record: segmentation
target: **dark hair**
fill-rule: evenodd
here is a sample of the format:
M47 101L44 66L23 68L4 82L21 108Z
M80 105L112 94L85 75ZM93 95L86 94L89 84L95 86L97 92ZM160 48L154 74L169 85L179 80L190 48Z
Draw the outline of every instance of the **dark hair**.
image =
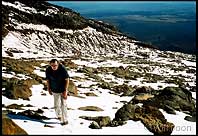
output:
M51 63L53 63L58 62L56 63L60 62L56 59L52 59L50 62Z

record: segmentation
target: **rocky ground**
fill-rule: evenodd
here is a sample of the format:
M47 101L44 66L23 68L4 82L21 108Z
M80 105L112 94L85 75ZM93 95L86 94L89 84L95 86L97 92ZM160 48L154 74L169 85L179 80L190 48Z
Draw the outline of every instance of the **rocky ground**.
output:
M102 97L101 94L105 92L109 95L113 95L124 99L121 101L115 101L111 103L119 103L119 106L109 105L112 109L110 117L108 114L103 114L108 111L100 104L94 103L94 101L81 107L69 107L68 110L74 112L74 111L105 112L96 116L82 115L84 114L79 115L79 119L86 120L90 123L86 128L97 129L101 129L105 127L116 127L125 125L130 120L137 122L139 121L145 126L147 130L154 134L171 134L177 124L172 123L171 120L167 120L163 113L171 114L175 115L179 112L185 113L186 117L182 119L191 122L196 122L196 67L195 56L178 53L166 52L157 53L153 52L149 53L136 51L136 55L125 54L93 57L89 56L78 58L73 57L63 58L59 58L62 64L64 64L67 68L71 77L69 88L69 97L73 97L80 100L82 102L91 97L92 98ZM52 108L45 106L41 107L36 110L31 110L32 108L36 109L37 105L32 106L31 103L33 103L30 98L34 95L33 94L31 87L35 85L43 85L43 89L40 90L40 96L45 97L49 97L44 80L45 76L44 72L50 58L44 59L20 59L18 60L4 57L2 60L2 77L3 111L11 118L18 116L24 116L41 122L45 120L50 120L51 118L44 113ZM16 104L17 101L12 100L22 100L27 102L27 105L21 104ZM55 126L45 124L44 127L53 127ZM102 99L101 103L105 103L104 99Z

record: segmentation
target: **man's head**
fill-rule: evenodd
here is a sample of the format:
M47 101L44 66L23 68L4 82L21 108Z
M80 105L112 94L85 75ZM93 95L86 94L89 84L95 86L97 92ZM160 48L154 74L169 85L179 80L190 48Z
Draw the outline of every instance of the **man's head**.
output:
M53 59L50 61L50 65L52 69L53 70L57 70L59 65L59 63L57 59Z

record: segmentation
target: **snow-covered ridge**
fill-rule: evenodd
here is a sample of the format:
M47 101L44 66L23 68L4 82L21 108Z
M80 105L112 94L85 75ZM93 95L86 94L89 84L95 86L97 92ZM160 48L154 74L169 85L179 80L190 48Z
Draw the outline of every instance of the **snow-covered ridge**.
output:
M89 54L87 55L93 54L118 53L130 52L131 51L138 47L133 43L126 40L125 41L126 37L120 36L116 36L108 34L103 34L102 32L98 32L97 30L90 27L80 30L53 29L51 29L45 25L40 25L21 23L22 24L16 23L14 27L16 31L10 31L7 36L3 38L2 44L3 50L3 57L9 56L4 51L16 48L24 53L13 53L15 57L19 58L22 57L29 57L35 58L40 56L41 57L45 56L50 53L49 57L53 55L57 55L57 56L61 54L70 55L78 53L79 51L83 54ZM32 31L24 35L21 31ZM26 56L27 52L32 53L32 55ZM42 51L44 53L38 53Z
M2 0L2 5L9 6L17 9L24 12L31 13L37 13L37 10L34 8L27 7L27 6L17 1L14 2L14 4L12 3L7 2L3 1Z
M44 15L47 16L53 14L51 13L56 14L60 11L56 8L54 7L51 7L45 11L40 11L38 12L35 8L31 7L31 8L27 6L26 5L21 3L17 1L16 1L13 3L2 1L2 5L8 6L19 10L30 14L34 13L37 14L39 13Z

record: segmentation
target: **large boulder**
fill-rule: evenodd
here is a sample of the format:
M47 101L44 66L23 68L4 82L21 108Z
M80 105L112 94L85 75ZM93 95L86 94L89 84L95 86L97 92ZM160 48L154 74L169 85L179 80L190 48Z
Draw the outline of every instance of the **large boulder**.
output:
M115 116L114 120L118 121L122 120L120 121L126 121L131 119L134 120L135 118L135 109L139 107L139 106L134 105L130 103L128 104L122 105L124 106L120 108L115 114Z
M70 79L68 89L69 93L67 93L71 96L77 96L78 94L78 90L74 82L72 82L74 81Z
M174 110L180 111L184 111L184 112L188 111L189 114L195 111L196 111L195 106L195 102L193 101L191 92L184 88L180 87L167 87L162 90L161 91L159 94L152 98L148 100L143 102L144 105L151 105L160 108L164 109L166 112L175 114Z
M116 112L115 117L113 120L114 121L125 121L130 120L137 121L141 121L148 130L153 133L159 135L169 135L172 133L174 126L174 124L167 121L162 113L158 108L150 106L145 106L141 107L137 105L133 105L132 103L127 103Z
M36 81L32 79L20 80L16 78L12 78L8 79L7 78L3 78L3 86L5 89L2 94L8 98L11 99L18 99L20 98L25 100L29 100L29 98L32 94L32 91L30 89L32 85L37 83Z
M144 125L150 132L154 133L154 135L170 135L172 133L174 126L174 124L169 122L167 122L167 121L162 113L158 108L150 106L148 106L140 108L139 113L137 111L136 114L139 115L139 118Z
M9 118L5 115L2 115L2 135L28 135L28 134L25 130L20 127Z

